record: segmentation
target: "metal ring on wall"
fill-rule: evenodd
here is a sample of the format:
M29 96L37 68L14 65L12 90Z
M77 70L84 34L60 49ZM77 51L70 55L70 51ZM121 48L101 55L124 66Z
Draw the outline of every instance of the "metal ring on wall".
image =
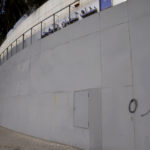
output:
M138 105L138 101L135 99L131 99L131 100L129 104L129 112L131 113L135 113L137 109ZM132 108L134 104L134 109L132 109Z

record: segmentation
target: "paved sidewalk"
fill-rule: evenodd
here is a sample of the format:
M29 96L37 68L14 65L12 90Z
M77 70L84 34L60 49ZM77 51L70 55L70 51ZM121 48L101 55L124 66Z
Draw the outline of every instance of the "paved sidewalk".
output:
M63 145L56 143L50 142L36 138L24 135L7 129L0 126L0 150L76 150L78 149L69 146Z

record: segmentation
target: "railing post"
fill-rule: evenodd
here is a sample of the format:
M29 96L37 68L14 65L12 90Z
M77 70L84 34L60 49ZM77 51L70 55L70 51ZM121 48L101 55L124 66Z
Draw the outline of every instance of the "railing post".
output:
M17 52L17 38L16 40L16 54Z
M53 14L53 29L55 32L55 14Z
M69 24L71 20L71 6L69 4Z
M23 47L22 47L24 50L24 33L23 36Z
M32 44L32 27L31 29L31 46Z
M11 57L12 55L12 43L11 45Z
M7 61L8 59L8 47L7 49Z
M43 22L41 20L41 39L42 37L42 24Z
M4 52L5 58L5 62L7 60L6 49Z
M3 52L3 63L4 61L4 50Z
M0 55L0 66L1 64L1 53Z

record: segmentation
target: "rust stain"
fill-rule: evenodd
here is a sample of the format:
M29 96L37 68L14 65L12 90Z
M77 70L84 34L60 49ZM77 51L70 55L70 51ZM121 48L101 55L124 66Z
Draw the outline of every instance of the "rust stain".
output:
M54 104L55 106L57 102L57 98L55 94L54 96Z
M57 96L55 95L53 96L54 104L54 112L56 112L57 99Z

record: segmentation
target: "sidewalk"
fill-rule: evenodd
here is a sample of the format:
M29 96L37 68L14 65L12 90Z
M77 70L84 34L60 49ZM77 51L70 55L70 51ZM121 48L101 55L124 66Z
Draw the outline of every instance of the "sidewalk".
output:
M0 126L0 150L76 150L78 149L69 146L63 145L56 143L50 142L36 138L24 135L7 129Z

